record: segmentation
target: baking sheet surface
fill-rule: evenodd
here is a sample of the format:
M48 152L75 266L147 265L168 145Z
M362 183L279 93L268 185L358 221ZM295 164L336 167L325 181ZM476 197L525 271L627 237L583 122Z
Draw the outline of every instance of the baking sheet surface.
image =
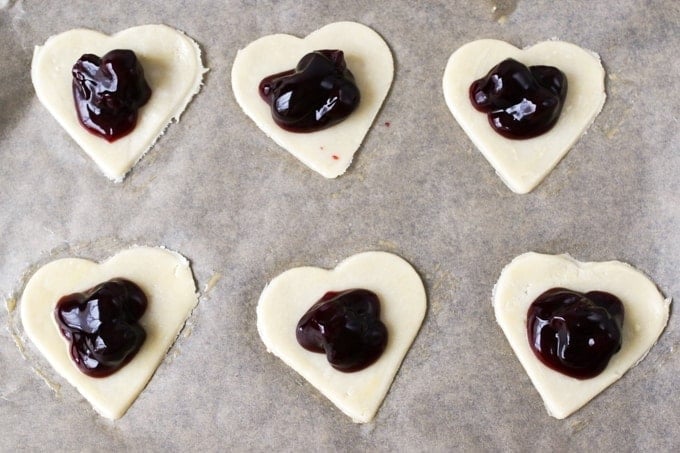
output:
M679 323L673 312L665 332L645 359L610 388L565 421L552 420L495 322L490 293L504 265L523 252L568 253L581 261L623 260L648 274L668 298L680 295L680 157L678 125L679 93L680 3L671 0L602 2L552 1L301 2L297 1L108 1L105 10L91 1L48 2L0 0L0 232L0 293L7 309L0 310L0 450L96 450L296 450L303 449L413 451L554 449L580 451L593 449L667 451L679 448L680 403L676 395L680 384ZM166 246L190 258L201 299L187 326L148 385L126 415L115 423L99 417L76 391L55 374L23 335L15 304L28 277L39 266L57 257L74 256L100 260L134 244ZM293 266L310 265L330 268L349 255L370 249L394 252L411 262L425 281L429 312L374 422L362 426L354 424L292 370L266 351L256 332L255 305L268 280ZM32 49L53 35L80 26L110 33L144 23L165 23L186 33L200 44L208 72L203 90L120 185L109 182L36 99L30 78ZM451 53L466 42L482 38L503 39L521 48L554 37L598 52L607 71L607 102L593 125L545 180L529 195L512 194L450 115L440 89L444 67ZM372 27L386 40L395 58L395 80L385 103L346 174L332 181L320 177L273 143L240 110L231 91L230 70L236 51L259 37L277 32L304 36L327 23L350 19Z

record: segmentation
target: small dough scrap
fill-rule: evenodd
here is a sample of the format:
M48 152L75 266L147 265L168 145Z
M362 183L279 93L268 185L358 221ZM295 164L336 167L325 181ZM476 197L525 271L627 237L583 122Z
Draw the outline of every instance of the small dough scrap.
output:
M120 252L102 263L76 258L58 259L40 268L27 283L20 301L20 316L26 334L56 371L78 390L91 404L98 413L109 419L118 419L124 414L145 387L178 335L199 299L188 260L181 255L163 248L145 247L134 247ZM67 340L62 336L54 316L55 304L63 296L77 292L82 292L103 282L118 277L129 279L138 285L148 298L148 308L138 323L146 330L147 337L140 350L128 364L108 377L94 379L82 373L72 361Z
M364 423L371 421L382 402L402 362L421 326L426 310L426 294L420 277L409 263L396 255L384 252L366 252L349 257L332 270L326 270L314 267L302 267L291 269L274 278L266 287L262 293L257 306L257 325L259 333L269 352L273 353L301 375L355 422ZM335 370L327 361L325 354L310 352L299 345L296 339L296 325L305 312L327 292L359 288L366 289L375 293L381 301L381 319L388 329L388 343L384 352L374 364L358 372L346 373Z
M391 51L382 38L370 28L354 22L336 22L320 28L303 39L284 34L269 35L256 40L238 52L232 67L232 87L236 100L243 110L265 134L313 170L328 178L334 178L344 173L351 163L354 154L361 144L381 106L391 86L394 69ZM295 68L300 59L307 53L324 49L338 49L343 51L349 69L354 76L361 95L361 101L356 110L340 123L322 130L308 133L296 133L287 131L278 126L272 118L269 104L263 101L258 92L259 83L265 77Z
M165 25L143 25L124 30L111 36L87 29L75 29L50 37L43 46L36 46L33 57L31 75L34 87L39 100L83 150L93 159L107 177L116 182L121 182L126 174L151 147L173 120L178 121L181 114L195 94L200 90L203 74L208 70L203 67L200 48L194 41L181 32ZM145 77L152 91L149 101L140 109L136 127L131 133L111 143L91 133L80 124L74 105L71 68L82 55L88 53L102 56L113 49L129 49L135 52L144 70Z
M670 298L665 299L651 280L641 272L626 264L618 261L600 262L579 262L567 255L547 255L530 252L519 256L504 268L493 291L493 303L496 319L506 336L511 346L543 400L549 414L558 419L563 419L582 407L598 394L621 377L628 370L641 361L656 342L666 325L669 315ZM624 319L621 349L611 359L604 371L594 378L582 380L570 377L549 368L536 357L529 344L526 328L526 320L529 307L540 294L553 287L561 287L581 292L604 291L617 296L624 305Z
M488 39L481 39L464 45L453 53L447 63L443 79L443 90L446 103L455 118L474 144L489 162L506 185L514 192L522 194L530 192L544 179L588 128L603 107L606 97L604 85L605 72L598 55L567 42L559 41L546 41L524 49L519 49L503 41ZM520 140L508 139L495 132L488 123L487 114L476 111L469 99L469 87L476 80L485 76L495 65L508 58L512 58L528 66L539 65L550 65L558 68L566 75L568 86L567 96L559 120L551 130L535 138Z

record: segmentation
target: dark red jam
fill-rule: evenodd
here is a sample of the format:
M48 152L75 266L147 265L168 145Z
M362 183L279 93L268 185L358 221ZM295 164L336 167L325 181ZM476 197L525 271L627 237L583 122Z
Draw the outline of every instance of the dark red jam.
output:
M146 338L146 332L137 322L144 313L147 306L147 298L141 289L131 281L119 278L107 281L85 291L64 296L58 302L55 309L55 316L63 336L69 341L71 357L81 371L91 377L104 377L110 375L124 366L136 355Z
M296 330L297 341L304 348L313 352L325 353L330 364L339 371L352 372L361 370L371 365L378 359L385 349L388 337L386 326L380 320L380 303L378 298L373 292L362 289L352 289L339 292L328 292L305 313L298 323Z
M612 356L620 350L622 341L622 329L624 317L624 307L617 297L607 292L593 291L584 294L564 288L552 288L539 296L531 305L527 314L527 331L529 344L535 354L544 364L557 371L577 379L587 379L599 375L606 367Z
M513 59L506 59L490 70L486 76L473 82L469 90L469 95L472 105L480 112L487 113L490 125L497 132L507 138L514 139L525 139L535 137L549 131L558 121L567 93L567 78L559 69L549 66L534 66L528 67Z
M138 109L147 103L151 95L151 90L144 77L144 71L133 50L111 50L101 58L92 54L83 54L72 68L73 81L72 87L76 110L80 123L90 132L112 142L130 133L134 128L137 122Z
M339 50L318 50L302 57L295 69L268 76L261 81L259 87L260 96L271 106L272 117L278 126L292 132L312 132L334 125L342 121L355 110L360 101L360 94L353 75L347 68L343 52Z

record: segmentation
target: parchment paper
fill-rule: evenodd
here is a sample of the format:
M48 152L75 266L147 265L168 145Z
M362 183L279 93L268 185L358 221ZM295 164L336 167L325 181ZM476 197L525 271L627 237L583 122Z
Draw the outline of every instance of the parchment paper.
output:
M321 450L434 451L466 450L669 451L680 447L680 398L679 322L673 312L666 331L644 361L580 411L563 421L551 419L494 320L490 292L504 265L522 252L567 253L582 261L623 260L646 272L668 298L680 295L679 83L680 3L672 0L587 2L546 0L493 3L485 1L302 2L298 1L160 1L58 2L10 0L0 11L0 232L0 294L9 310L0 310L0 450L268 451ZM189 257L202 298L182 335L127 415L114 423L99 417L74 389L57 376L22 336L14 305L30 273L55 257L76 256L99 260L133 244L164 245ZM330 267L351 254L368 250L393 251L412 263L424 279L429 299L425 322L373 423L357 426L287 366L265 351L255 328L255 305L267 281L290 267L304 265ZM29 74L32 49L54 34L79 26L111 33L143 23L164 23L186 32L201 45L209 69L202 92L119 186L108 181L35 98ZM506 188L449 113L441 91L442 74L449 55L462 44L478 38L498 38L521 47L555 37L598 52L608 72L606 105L592 127L541 185L528 195L515 195ZM320 26L340 20L354 20L370 26L383 36L395 54L396 76L389 96L346 175L327 181L275 145L239 109L231 92L230 71L236 51L258 37L273 33L308 34Z

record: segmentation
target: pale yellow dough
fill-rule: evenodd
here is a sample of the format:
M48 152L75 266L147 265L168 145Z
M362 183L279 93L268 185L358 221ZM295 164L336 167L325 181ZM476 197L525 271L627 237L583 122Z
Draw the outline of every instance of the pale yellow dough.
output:
M390 88L393 77L393 59L390 49L380 36L370 28L354 22L340 22L330 24L312 33L303 39L284 34L269 35L256 40L243 49L239 50L232 67L232 87L236 100L243 110L265 134L313 170L328 178L334 178L344 173L351 163L354 154L361 144L381 106ZM353 74L361 94L360 105L350 116L340 123L324 130L308 133L292 133L281 128L272 120L270 106L262 100L258 92L259 83L265 77L295 68L301 57L310 52L324 49L338 49L344 52L348 68Z
M641 272L626 264L617 261L601 262L579 262L567 255L548 255L529 252L519 256L504 268L493 291L493 304L497 321L504 332L511 346L543 400L549 414L561 420L573 413L622 376L629 369L641 361L656 342L668 322L670 299L665 299L651 280ZM591 379L581 380L569 377L547 367L536 357L530 347L526 330L526 317L529 306L542 292L555 287L562 287L581 292L596 291L605 291L617 296L624 304L624 319L621 349L611 359L605 370L599 375Z
M426 296L421 279L409 263L397 256L386 252L366 252L349 257L331 271L313 267L302 267L291 269L274 278L266 287L262 293L257 306L257 325L259 333L268 350L300 374L354 421L360 423L367 423L374 417L421 325L426 309ZM364 370L352 373L343 373L332 368L324 354L307 351L297 343L295 332L297 323L304 313L327 292L344 290L362 288L372 291L379 297L381 304L381 319L388 329L388 345L379 360Z
M52 261L38 270L27 283L20 300L20 313L23 326L28 337L56 371L78 390L102 416L112 419L121 418L147 384L197 303L198 298L189 262L181 255L163 248L133 247L117 254L101 263L77 258L69 258ZM92 378L82 373L71 360L68 344L59 331L54 315L55 305L60 298L66 295L86 290L110 279L119 277L129 279L138 285L148 298L148 307L139 322L146 331L147 337L137 355L125 366L110 376L103 378Z
M95 162L106 176L116 182L122 181L126 174L157 140L172 120L177 121L192 98L200 89L203 74L207 71L202 65L200 49L196 43L181 32L164 25L144 25L127 29L111 36L87 29L75 29L50 37L43 46L36 46L33 57L31 75L36 94L40 101L75 141ZM101 56L114 49L129 49L135 52L144 70L145 77L153 92L147 104L140 109L136 127L131 133L111 143L90 133L79 123L75 109L72 91L72 67L83 54L89 53Z
M443 90L446 103L455 118L474 144L490 163L506 185L515 193L528 193L544 179L588 128L602 108L606 97L604 86L604 69L597 54L583 49L573 44L560 41L546 41L524 49L519 49L503 41L487 39L467 43L453 53L447 63L443 78ZM514 140L508 139L495 132L488 123L487 115L474 109L469 99L469 86L476 80L486 75L490 69L507 58L512 58L528 66L537 65L550 65L558 68L567 76L568 92L559 120L551 130L537 137L525 140Z

